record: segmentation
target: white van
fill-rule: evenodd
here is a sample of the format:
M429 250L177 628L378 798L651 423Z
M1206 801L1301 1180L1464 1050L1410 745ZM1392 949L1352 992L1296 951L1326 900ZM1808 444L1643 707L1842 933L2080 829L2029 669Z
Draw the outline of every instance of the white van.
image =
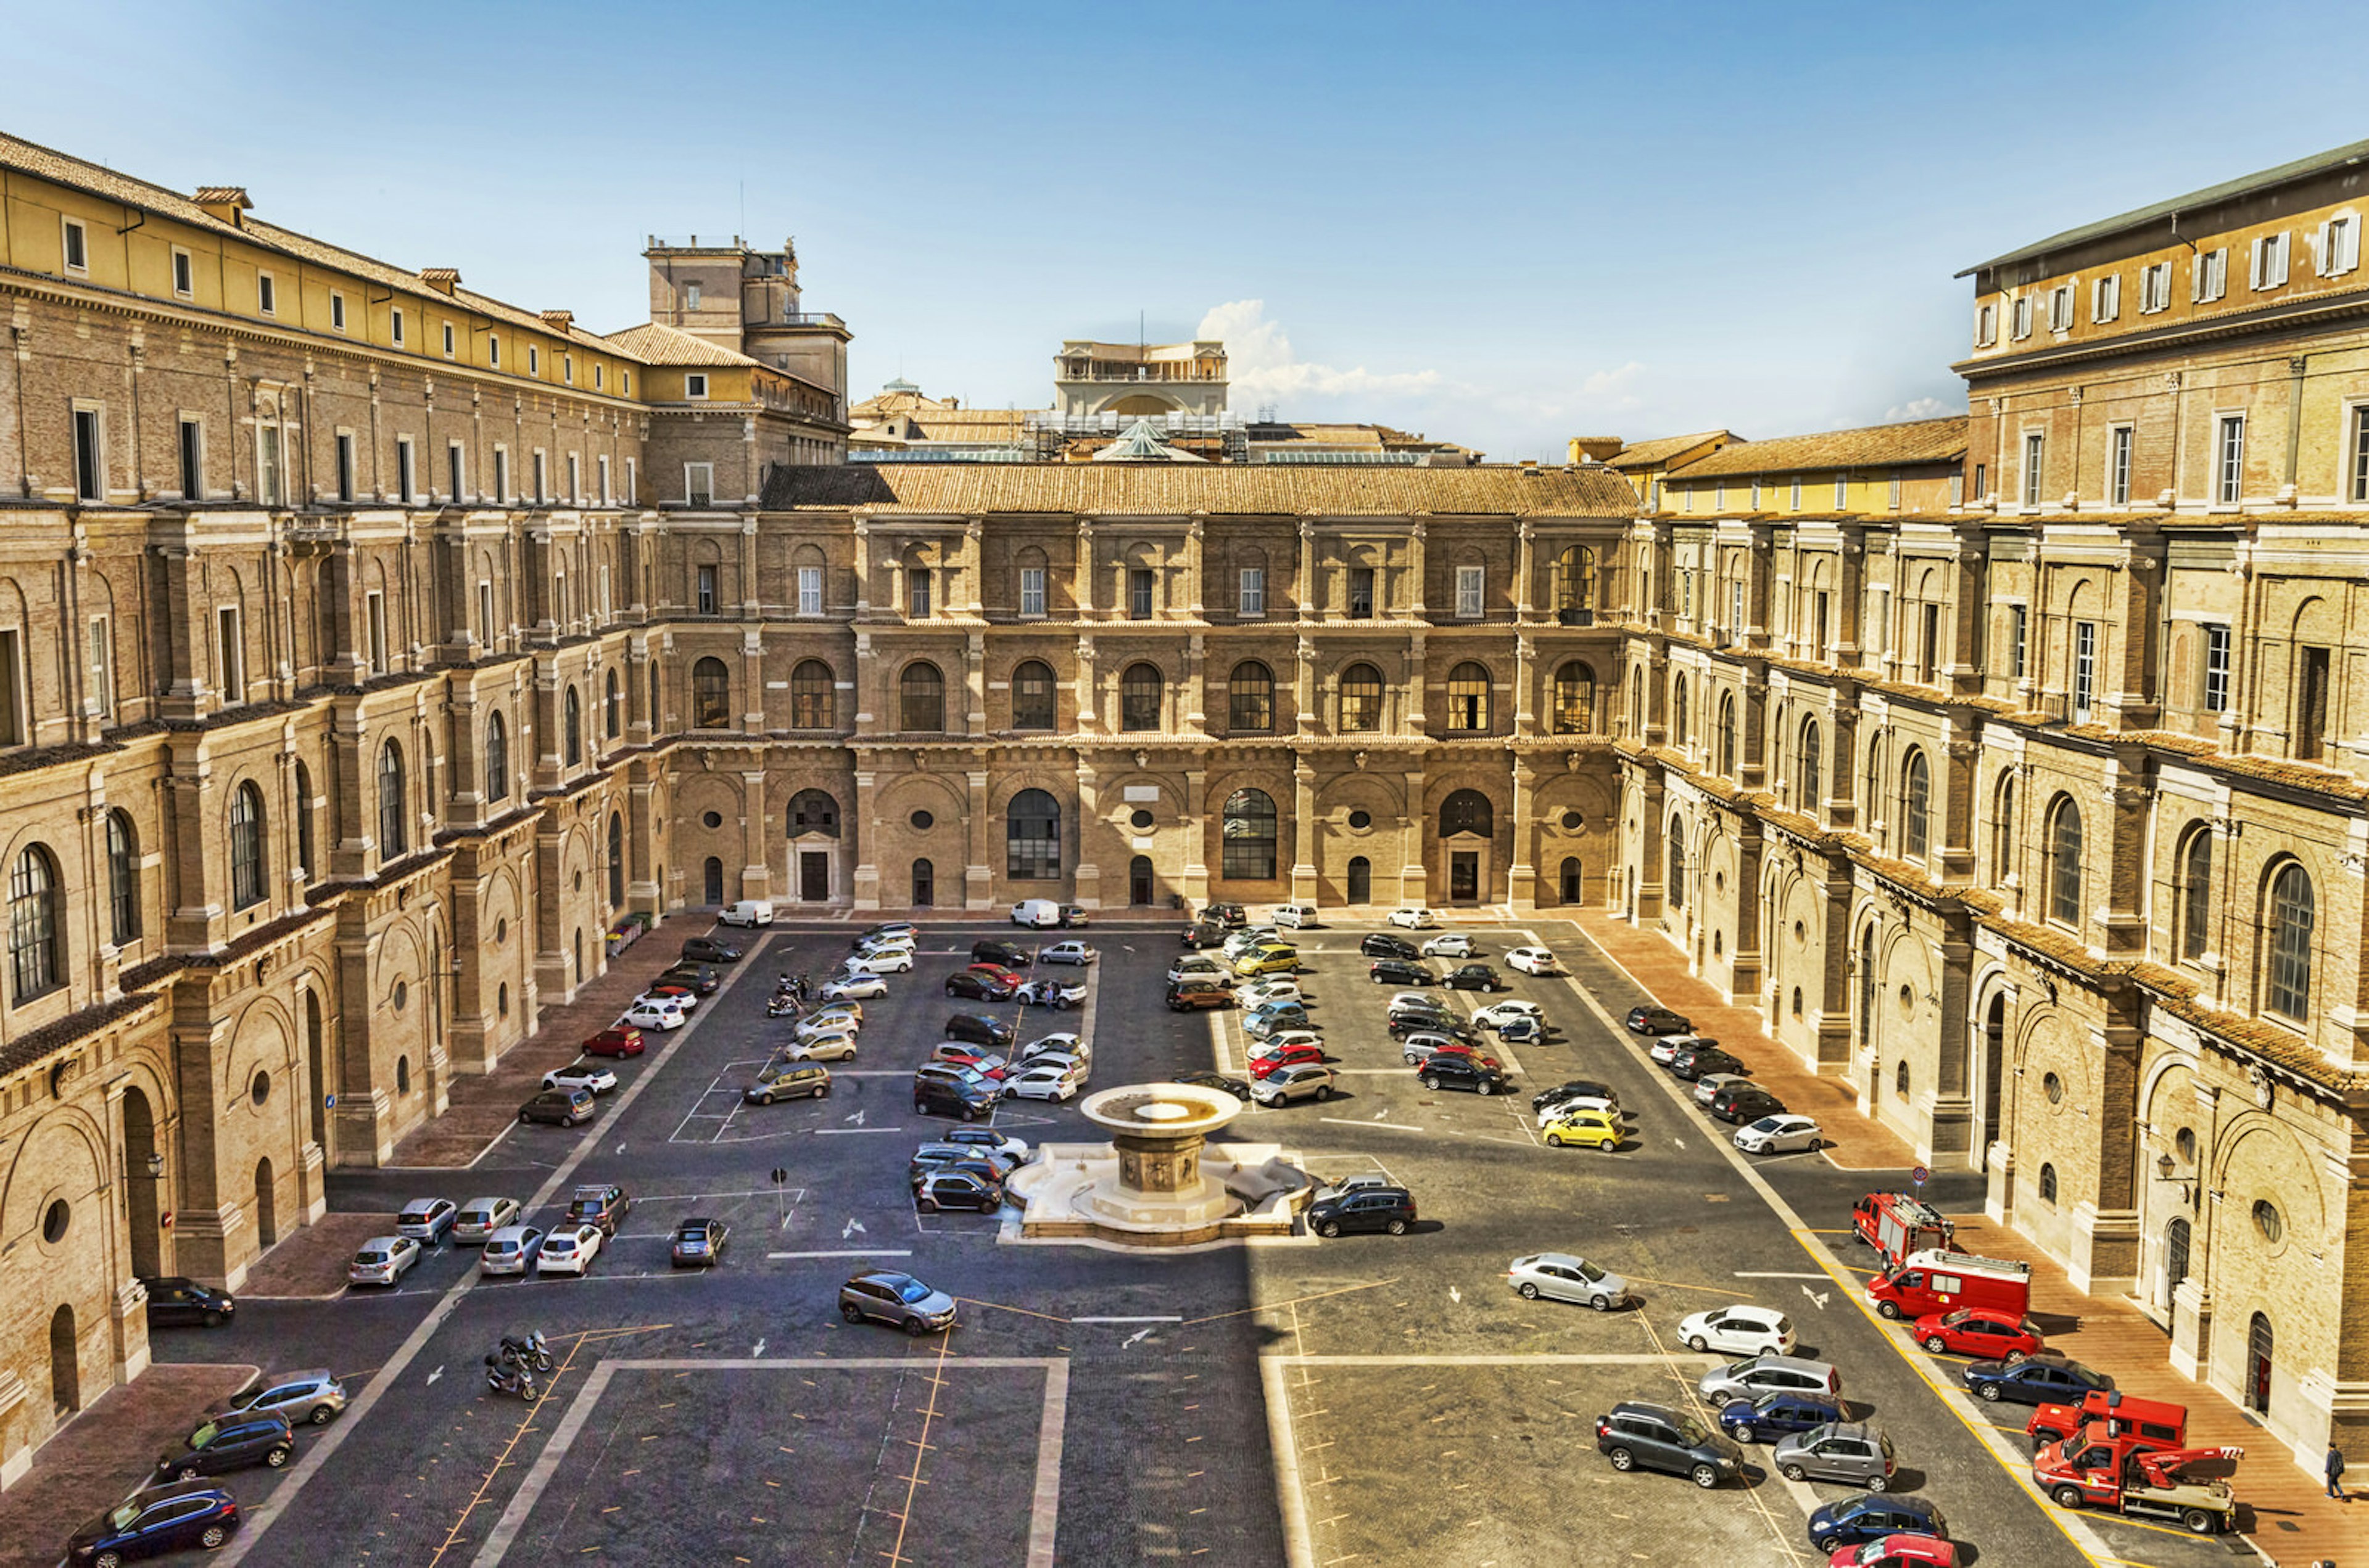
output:
M1061 924L1061 909L1057 901L1046 899L1024 899L1012 906L1010 917L1013 925L1040 929L1055 928Z
M720 923L728 926L765 926L773 923L774 912L771 902L766 900L742 900L727 906L717 917Z
M1315 928L1320 922L1316 906L1305 904L1288 904L1276 907L1272 918L1274 925L1297 929Z

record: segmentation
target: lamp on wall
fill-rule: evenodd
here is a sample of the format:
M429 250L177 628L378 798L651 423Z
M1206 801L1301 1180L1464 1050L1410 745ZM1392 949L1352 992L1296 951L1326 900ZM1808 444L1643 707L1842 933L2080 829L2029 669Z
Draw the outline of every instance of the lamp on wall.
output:
M2193 1207L2193 1181L2192 1176L2186 1173L2174 1174L2179 1168L2172 1155L2167 1151L2159 1154L2156 1162L2156 1180L2162 1183L2170 1183L2180 1186L2181 1207Z
M160 1181L163 1177L166 1164L161 1154L151 1152L146 1158L145 1164L148 1176L153 1181Z

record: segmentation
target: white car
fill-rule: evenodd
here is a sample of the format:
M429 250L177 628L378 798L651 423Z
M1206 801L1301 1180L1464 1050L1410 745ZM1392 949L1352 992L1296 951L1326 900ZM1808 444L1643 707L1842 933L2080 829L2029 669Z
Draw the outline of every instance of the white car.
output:
M1075 1096L1079 1090L1080 1077L1072 1066L1047 1063L1031 1066L1005 1082L1003 1093L1007 1097L1064 1102Z
M1444 1049L1453 1053L1471 1054L1447 1036L1434 1032L1417 1031L1407 1036L1401 1041L1403 1061L1410 1066L1418 1066Z
M541 1083L544 1089L581 1088L597 1095L616 1089L619 1081L613 1070L588 1061L580 1061L545 1072Z
M1090 1072L1090 1059L1066 1052L1042 1052L1022 1059L1013 1071L1026 1071L1045 1068L1065 1069L1072 1072L1082 1082Z
M1720 1044L1716 1039L1695 1035L1657 1036L1649 1050L1650 1059L1657 1065L1667 1068L1681 1052L1697 1048L1716 1047Z
M418 1263L423 1253L418 1242L409 1237L394 1235L371 1238L360 1245L349 1267L349 1284L396 1286L403 1274Z
M1091 1049L1078 1034L1067 1032L1060 1032L1044 1036L1019 1048L1018 1058L1023 1060L1049 1052L1068 1054L1084 1059L1091 1059Z
M917 950L917 938L909 934L870 936L861 939L851 950L858 954L874 955L898 950L912 952Z
M864 974L827 982L818 991L818 1000L825 1002L869 998L886 997L887 989L884 979L876 974Z
M1779 1310L1747 1304L1709 1310L1685 1318L1677 1326L1677 1338L1698 1353L1711 1351L1731 1356L1791 1355L1797 1342L1791 1321Z
M1420 951L1425 956L1473 956L1477 951L1470 936L1460 932L1448 932L1429 939L1421 944Z
M778 1059L789 1062L838 1060L852 1060L857 1056L857 1042L853 1033L831 1033L796 1039L777 1052Z
M1045 978L1024 982L1015 993L1015 999L1027 1005L1047 1006L1058 1011L1082 1004L1089 988L1082 982Z
M973 1068L983 1074L1008 1066L1008 1059L1003 1054L993 1052L988 1047L963 1041L943 1041L932 1047L928 1061L948 1063Z
M1229 967L1203 955L1195 954L1181 958L1167 971L1166 979L1173 984L1187 979L1204 979L1230 989L1235 978Z
M1543 1253L1514 1259L1506 1270L1509 1285L1527 1299L1549 1299L1582 1303L1604 1312L1631 1299L1631 1292L1626 1280L1576 1255L1558 1253Z
M563 1226L554 1230L544 1240L537 1260L537 1274L566 1273L582 1276L603 1246L603 1236L598 1225L586 1224L572 1228Z
M1494 1003L1473 1013L1472 1023L1478 1026L1500 1031L1517 1017L1543 1022L1542 1010L1536 1002L1518 1000L1510 1000Z
M1737 1150L1746 1153L1770 1153L1799 1150L1817 1150L1823 1141L1818 1123L1807 1116L1787 1114L1768 1116L1736 1130L1732 1139Z
M698 1003L696 993L681 988L655 988L651 990L638 995L634 1000L634 1005L646 1003L671 1006L687 1014L694 1011Z
M1297 981L1288 978L1264 979L1243 986L1236 991L1237 1001L1243 1010L1250 1010L1275 1001L1304 1000Z
M1550 950L1539 947L1521 947L1509 950L1505 956L1505 963L1515 970L1536 976L1551 975L1560 972L1556 958Z
M684 1013L678 1007L654 1002L635 1001L619 1019L619 1024L647 1030L670 1031L682 1027L687 1021Z
M1253 1057L1270 1056L1293 1046L1306 1045L1322 1047L1322 1036L1316 1031L1305 1029L1286 1029L1277 1032L1256 1043L1252 1053Z
M1392 994L1386 1004L1386 1013L1394 1014L1402 1011L1413 1010L1431 1012L1444 1011L1447 999L1436 990L1402 990Z
M1388 918L1390 924L1410 929L1425 929L1436 927L1438 922L1434 911L1424 906L1402 906L1392 910Z
M1077 965L1090 965L1098 957L1098 950L1083 941L1067 940L1047 945L1038 956L1038 962Z
M889 946L874 953L854 953L842 962L841 969L845 977L850 979L910 971L914 966L914 950L909 946Z
M1550 1101L1537 1113L1537 1125L1541 1127L1574 1112L1589 1110L1604 1112L1616 1116L1625 1116L1616 1097L1587 1094L1575 1094Z

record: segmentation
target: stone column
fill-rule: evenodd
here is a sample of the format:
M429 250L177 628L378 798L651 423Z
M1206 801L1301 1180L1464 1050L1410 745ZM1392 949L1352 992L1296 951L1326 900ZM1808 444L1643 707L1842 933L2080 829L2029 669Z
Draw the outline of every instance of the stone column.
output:
M1086 756L1079 756L1075 770L1077 802L1075 814L1077 832L1073 898L1081 907L1090 910L1101 909L1099 866L1093 857L1093 838L1104 825L1100 819L1097 769Z
M1082 516L1078 519L1074 571L1074 594L1077 620L1085 621L1096 618L1095 594L1094 521L1090 516Z
M744 809L742 814L743 869L740 875L741 899L764 899L770 897L770 847L774 839L766 794L767 775L762 768L748 768L739 773L743 792ZM605 836L600 840L605 854ZM794 879L787 887L795 887Z
M1402 850L1400 903L1423 904L1427 900L1427 827L1425 798L1425 773L1417 767L1403 774L1404 807L1400 817Z
M1182 893L1188 904L1196 907L1207 902L1208 896L1208 876L1206 861L1208 825L1206 819L1207 777L1205 770L1194 767L1184 773L1185 793L1182 819L1185 831L1185 856L1182 875Z
M1317 734L1322 709L1317 698L1317 648L1313 638L1301 635L1296 642L1293 684L1294 732L1302 737L1312 737Z
M1095 661L1095 647L1092 635L1081 635L1076 643L1077 666L1075 682L1076 727L1081 735L1091 736L1099 730L1099 688Z
M1512 857L1508 871L1507 899L1516 915L1528 915L1535 910L1536 877L1534 853L1538 824L1535 820L1535 773L1528 760L1518 755L1514 759L1511 775Z
M842 818L842 830L851 829L860 836L856 864L851 876L852 906L860 912L879 910L882 872L875 858L875 847L881 842L881 826L876 816L876 774L866 757L866 765L858 767L853 773L855 797L852 810Z
M1183 692L1183 711L1179 721L1184 732L1197 734L1206 731L1206 637L1196 630L1188 636Z
M1305 621L1316 618L1320 614L1315 578L1315 525L1311 519L1302 516L1298 524L1299 555L1294 589L1297 619Z
M1408 612L1420 621L1426 615L1427 565L1426 558L1427 524L1428 513L1416 513L1411 526L1408 570L1411 575L1411 603Z
M1291 896L1295 902L1316 903L1319 876L1316 859L1315 771L1304 755L1298 757L1294 770L1293 847L1294 858L1290 873Z
M1513 681L1513 714L1512 733L1520 738L1534 738L1538 732L1538 719L1535 702L1537 647L1534 638L1526 632L1516 636L1516 658Z
M968 800L967 832L968 861L965 876L965 909L981 910L992 908L995 876L991 857L995 841L989 809L990 773L984 769L972 769L966 774Z
M972 737L982 738L988 733L989 724L985 666L986 636L983 631L973 631L967 635L966 645L965 686L966 708L965 731Z
M1188 579L1188 612L1195 621L1205 619L1204 553L1207 513L1196 511L1188 521L1185 547L1185 568Z
M1746 813L1737 818L1738 854L1734 893L1735 921L1730 957L1729 995L1731 1001L1748 1005L1758 994L1763 977L1765 896L1762 889L1765 844L1757 816Z
M1528 623L1534 613L1535 531L1533 523L1526 519L1518 526L1515 589L1516 616L1518 623Z

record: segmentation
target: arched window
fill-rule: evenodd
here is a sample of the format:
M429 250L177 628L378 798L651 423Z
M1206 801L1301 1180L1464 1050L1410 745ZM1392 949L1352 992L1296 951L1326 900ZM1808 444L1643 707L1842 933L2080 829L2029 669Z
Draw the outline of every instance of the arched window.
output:
M803 659L794 669L791 679L791 726L795 729L830 728L835 725L834 677L830 667L818 659Z
M1904 1058L1895 1064L1894 1089L1896 1096L1905 1100L1908 1097L1910 1089L1910 1065Z
M1585 734L1593 732L1596 678L1590 665L1575 660L1562 664L1555 672L1553 692L1553 729L1559 734Z
M2290 862L2278 871L2272 882L2269 912L2270 962L2265 1010L2301 1024L2308 1019L2316 898L2310 880L2301 864Z
M2058 1194L2057 1174L2053 1163L2043 1162L2040 1170L2039 1182L2039 1196L2043 1201L2053 1204L2056 1202Z
M693 715L692 725L694 728L721 728L729 726L730 680L728 669L721 659L707 656L697 660L692 669L692 681Z
M1928 846L1929 773L1927 758L1920 750L1910 752L1903 767L1903 806L1902 847L1906 856L1921 859L1927 854Z
M2059 795L2051 813L2049 830L2049 919L2058 923L2075 927L2080 921L2083 829L2079 810L2069 795Z
M1468 834L1489 837L1494 835L1494 807L1486 795L1476 790L1459 789L1450 794L1441 805L1438 835L1443 838Z
M2205 955L2209 942L2213 856L2213 836L2210 825L2199 824L2192 830L2180 856L2179 920L2179 956L2184 960L2197 960Z
M1029 788L1015 794L1007 808L1007 876L1016 880L1049 880L1060 876L1061 840L1059 807L1051 795L1040 789Z
M1022 662L1013 672L1011 686L1013 696L1013 728L1027 730L1049 730L1056 726L1055 678L1049 666L1041 661L1030 660Z
M654 734L659 730L662 707L662 681L660 665L655 658L649 662L647 674L648 694L648 712L647 722L650 732Z
M2016 794L2014 775L2004 773L1997 786L1997 810L1994 831L1994 886L2003 885L2014 869Z
M806 789L796 793L790 801L787 829L789 837L795 838L817 833L835 837L840 833L839 810L835 798L827 792L817 789Z
M1592 624L1596 593L1594 552L1585 545L1571 545L1560 553L1555 561L1552 590L1558 620L1565 625Z
M241 784L234 792L229 813L229 842L232 902L234 909L243 909L261 901L265 897L267 866L264 842L265 807L259 788L251 782Z
M1677 910L1684 907L1686 857L1683 843L1683 824L1674 818L1667 830L1667 872L1665 888L1665 903L1670 910Z
M924 661L918 661L906 667L899 676L900 702L899 729L909 732L942 732L944 727L944 681L936 665Z
M566 766L573 768L581 765L583 755L581 700L576 688L571 684L565 691L563 707L564 758Z
M1814 816L1819 812L1823 788L1822 769L1822 732L1815 719L1805 719L1801 732L1796 795L1796 805L1802 810Z
M1139 662L1127 668L1120 680L1121 729L1127 731L1158 731L1161 727L1164 677L1155 665Z
M1683 747L1688 742L1688 694L1687 678L1682 674L1675 676L1672 686L1670 735L1673 744Z
M379 806L379 841L382 859L391 859L406 852L407 843L405 764L399 744L392 738L383 744L378 776Z
M612 911L622 906L624 898L625 879L624 834L622 813L612 812L609 822L608 838L608 899Z
M485 742L485 795L489 802L507 799L510 788L506 722L502 714L497 710L489 715Z
M1735 770L1734 757L1736 735L1734 704L1733 693L1722 693L1719 703L1717 724L1717 769L1723 775L1733 776Z
M1250 659L1235 666L1229 678L1229 729L1230 733L1270 733L1274 727L1274 677L1266 664Z
M612 739L622 738L623 730L623 699L621 680L614 669L606 671L604 705L606 735Z
M120 809L109 810L106 826L106 842L109 876L111 943L120 947L138 939L141 930L135 830L128 815Z
M1383 681L1379 671L1372 664L1361 662L1349 666L1340 676L1340 729L1345 732L1375 732L1381 727L1383 703Z
M1266 793L1251 787L1234 791L1224 803L1221 818L1221 876L1227 879L1272 880L1276 873L1277 815L1273 799Z
M314 828L315 806L309 770L300 760L294 766L295 811L297 832L297 868L308 883L313 880L317 864L315 858Z
M709 906L721 905L724 900L724 870L721 859L711 855L703 862L703 884L704 902Z
M1475 661L1464 661L1452 668L1448 685L1448 728L1449 732L1483 733L1489 728L1489 673L1486 667Z

